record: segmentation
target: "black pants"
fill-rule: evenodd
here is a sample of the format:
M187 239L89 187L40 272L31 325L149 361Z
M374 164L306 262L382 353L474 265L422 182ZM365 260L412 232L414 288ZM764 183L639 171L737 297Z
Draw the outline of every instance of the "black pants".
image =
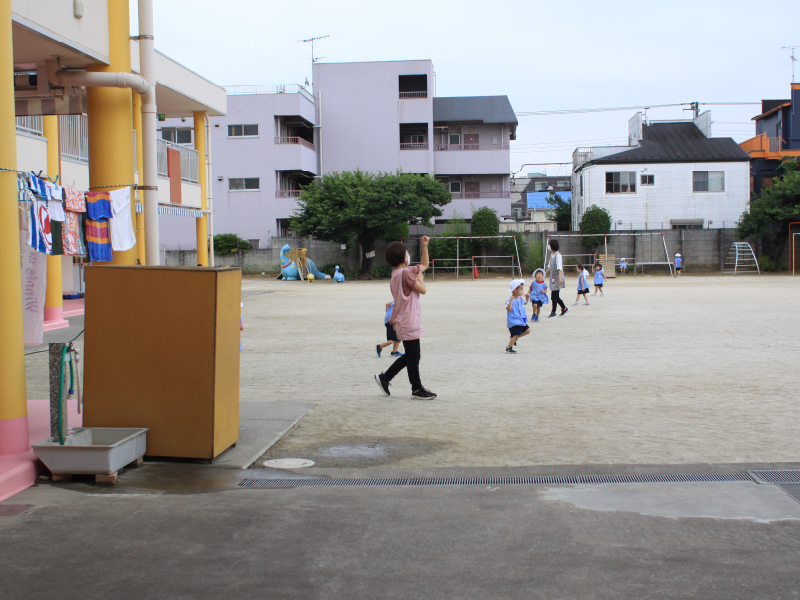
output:
M560 306L562 310L566 309L564 302L560 298L560 290L552 290L551 293L552 310L552 314L555 314L556 310L556 303Z
M384 374L385 378L390 381L405 367L407 370L408 376L413 392L421 389L422 385L420 380L419 371L419 364L421 356L420 343L419 339L413 340L403 340L404 351L404 355L396 360Z

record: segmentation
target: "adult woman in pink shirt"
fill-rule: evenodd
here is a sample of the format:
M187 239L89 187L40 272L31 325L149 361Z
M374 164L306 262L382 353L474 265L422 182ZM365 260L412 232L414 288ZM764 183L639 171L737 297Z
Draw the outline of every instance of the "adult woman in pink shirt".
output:
M403 242L393 242L388 245L385 254L387 262L393 266L390 287L395 303L393 315L394 327L399 339L404 343L404 355L397 359L385 373L375 375L375 379L384 395L390 396L389 386L391 381L402 369L406 367L412 391L411 399L430 400L437 398L436 394L423 387L419 376L420 348L420 340L424 333L421 324L421 312L420 295L427 292L423 276L429 265L428 245L429 237L421 237L422 255L420 264L409 268L410 257Z

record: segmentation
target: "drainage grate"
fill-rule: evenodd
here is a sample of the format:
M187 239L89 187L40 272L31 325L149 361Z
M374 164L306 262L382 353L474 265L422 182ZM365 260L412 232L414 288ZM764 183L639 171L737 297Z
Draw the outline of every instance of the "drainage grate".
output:
M632 483L668 483L691 482L737 482L742 481L751 482L752 478L746 473L723 473L721 474L676 474L654 475L626 475L554 476L496 477L434 478L370 478L358 479L300 478L275 478L265 479L247 478L240 481L238 486L252 488L313 487L351 487L374 486L439 486L462 485L536 485L571 484Z
M800 483L800 471L794 470L755 470L747 472L759 483Z
M785 492L799 503L800 503L800 484L785 484L777 486L785 491Z

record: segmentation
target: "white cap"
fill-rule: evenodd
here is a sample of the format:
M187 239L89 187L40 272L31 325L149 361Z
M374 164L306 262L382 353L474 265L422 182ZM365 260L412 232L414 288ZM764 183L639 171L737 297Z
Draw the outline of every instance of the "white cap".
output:
M532 274L535 279L536 273L541 272L544 278L545 272L542 268L537 268Z
M510 285L509 292L512 292L520 286L525 284L524 279L515 279L511 281Z
M681 257L681 254L679 253L675 253L676 258L677 257Z

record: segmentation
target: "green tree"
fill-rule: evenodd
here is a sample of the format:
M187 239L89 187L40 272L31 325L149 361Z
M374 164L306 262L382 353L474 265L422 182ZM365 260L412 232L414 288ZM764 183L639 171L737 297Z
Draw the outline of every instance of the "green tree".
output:
M580 230L582 234L605 234L610 232L611 228L611 218L610 214L606 209L597 207L596 205L591 205L583 214L580 225ZM581 242L584 247L593 248L603 242L603 237L582 237Z
M471 236L495 236L499 235L499 219L495 210L485 206L473 210L471 217ZM485 240L471 240L475 248L483 252L482 265L486 264L486 249L497 245L500 240L494 239L487 239Z
M427 176L403 173L371 173L357 170L328 174L304 187L298 203L300 207L292 220L292 226L300 236L312 235L322 240L344 243L350 236L355 236L364 254L359 277L370 277L376 241L401 224L425 224L431 227L430 218L443 215L440 207L450 202L451 196L443 184Z
M547 219L556 223L558 231L570 231L572 228L572 212L571 201L564 201L560 195L551 190L546 200L553 209Z
M782 175L776 178L772 186L762 191L758 197L751 200L749 209L742 214L737 224L736 235L743 239L751 236L763 238L773 262L779 265L784 247L789 236L789 223L800 221L800 173L796 160L787 160L781 164Z
M214 252L223 256L230 255L236 253L239 249L244 250L248 250L252 248L250 242L244 239L240 238L235 234L218 234L214 236Z

